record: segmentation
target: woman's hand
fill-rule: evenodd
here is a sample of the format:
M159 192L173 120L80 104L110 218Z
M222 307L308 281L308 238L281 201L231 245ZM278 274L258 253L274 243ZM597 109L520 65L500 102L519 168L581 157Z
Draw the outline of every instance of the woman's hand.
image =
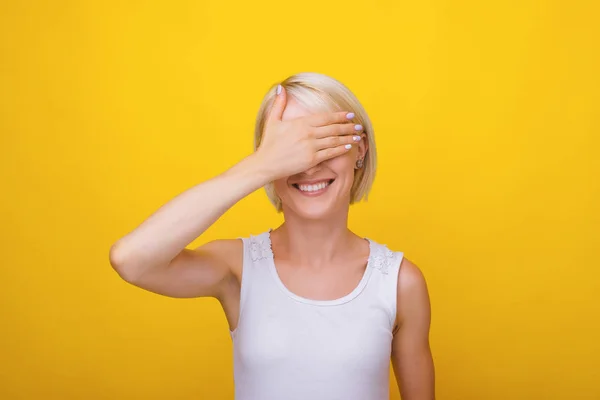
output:
M280 86L280 92L277 96L267 118L261 142L257 151L257 155L261 161L273 175L272 180L296 174L306 170L324 161L341 155L349 151L353 144L361 140L362 126L349 123L355 114L346 112L330 112L315 114L286 121L282 121L282 116L286 106L287 98L285 89Z

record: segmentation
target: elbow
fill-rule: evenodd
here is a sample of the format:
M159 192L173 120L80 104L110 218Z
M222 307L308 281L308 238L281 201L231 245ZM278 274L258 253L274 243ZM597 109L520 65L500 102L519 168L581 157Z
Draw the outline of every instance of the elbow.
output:
M133 284L137 281L138 277L137 269L131 261L127 256L119 241L111 246L109 253L109 261L111 266L118 274L122 279L129 283Z

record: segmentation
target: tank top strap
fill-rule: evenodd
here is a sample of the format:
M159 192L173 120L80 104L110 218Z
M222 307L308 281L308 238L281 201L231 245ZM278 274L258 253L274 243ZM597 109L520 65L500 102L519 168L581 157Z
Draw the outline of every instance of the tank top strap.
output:
M250 235L247 237L240 237L243 243L243 260L240 287L240 304L238 326L241 321L245 306L252 290L253 286L260 285L260 282L254 282L265 278L260 277L268 270L268 262L272 255L269 237L270 230L257 235Z
M400 267L404 254L403 252L390 250L385 244L381 244L371 241L372 245L372 253L370 257L370 267L374 270L370 281L371 293L377 296L387 310L390 321L390 328L393 329L396 320L397 304L397 291Z

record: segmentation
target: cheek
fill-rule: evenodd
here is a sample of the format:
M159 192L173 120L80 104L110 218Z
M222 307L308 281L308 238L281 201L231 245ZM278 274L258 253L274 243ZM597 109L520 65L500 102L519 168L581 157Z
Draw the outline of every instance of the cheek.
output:
M353 178L354 174L354 158L351 153L340 156L333 159L326 161L326 165L340 177L344 177L345 178L349 176Z
M281 198L286 198L285 194L289 189L289 188L287 184L287 179L280 179L273 182L273 187L276 194Z

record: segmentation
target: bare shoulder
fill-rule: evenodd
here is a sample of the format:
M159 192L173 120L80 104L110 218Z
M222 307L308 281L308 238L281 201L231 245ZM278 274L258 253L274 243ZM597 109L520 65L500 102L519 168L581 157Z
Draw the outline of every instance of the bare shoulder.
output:
M243 243L241 239L218 239L216 240L210 241L194 249L194 251L200 255L218 260L225 264L232 274L240 279L243 260Z
M398 278L398 289L411 290L417 290L425 288L426 290L426 281L424 275L419 267L413 262L405 257L403 257L400 267Z
M407 258L403 258L398 276L397 289L397 322L400 326L408 320L423 319L428 320L430 312L430 303L428 289L425 277L420 268L413 262Z

